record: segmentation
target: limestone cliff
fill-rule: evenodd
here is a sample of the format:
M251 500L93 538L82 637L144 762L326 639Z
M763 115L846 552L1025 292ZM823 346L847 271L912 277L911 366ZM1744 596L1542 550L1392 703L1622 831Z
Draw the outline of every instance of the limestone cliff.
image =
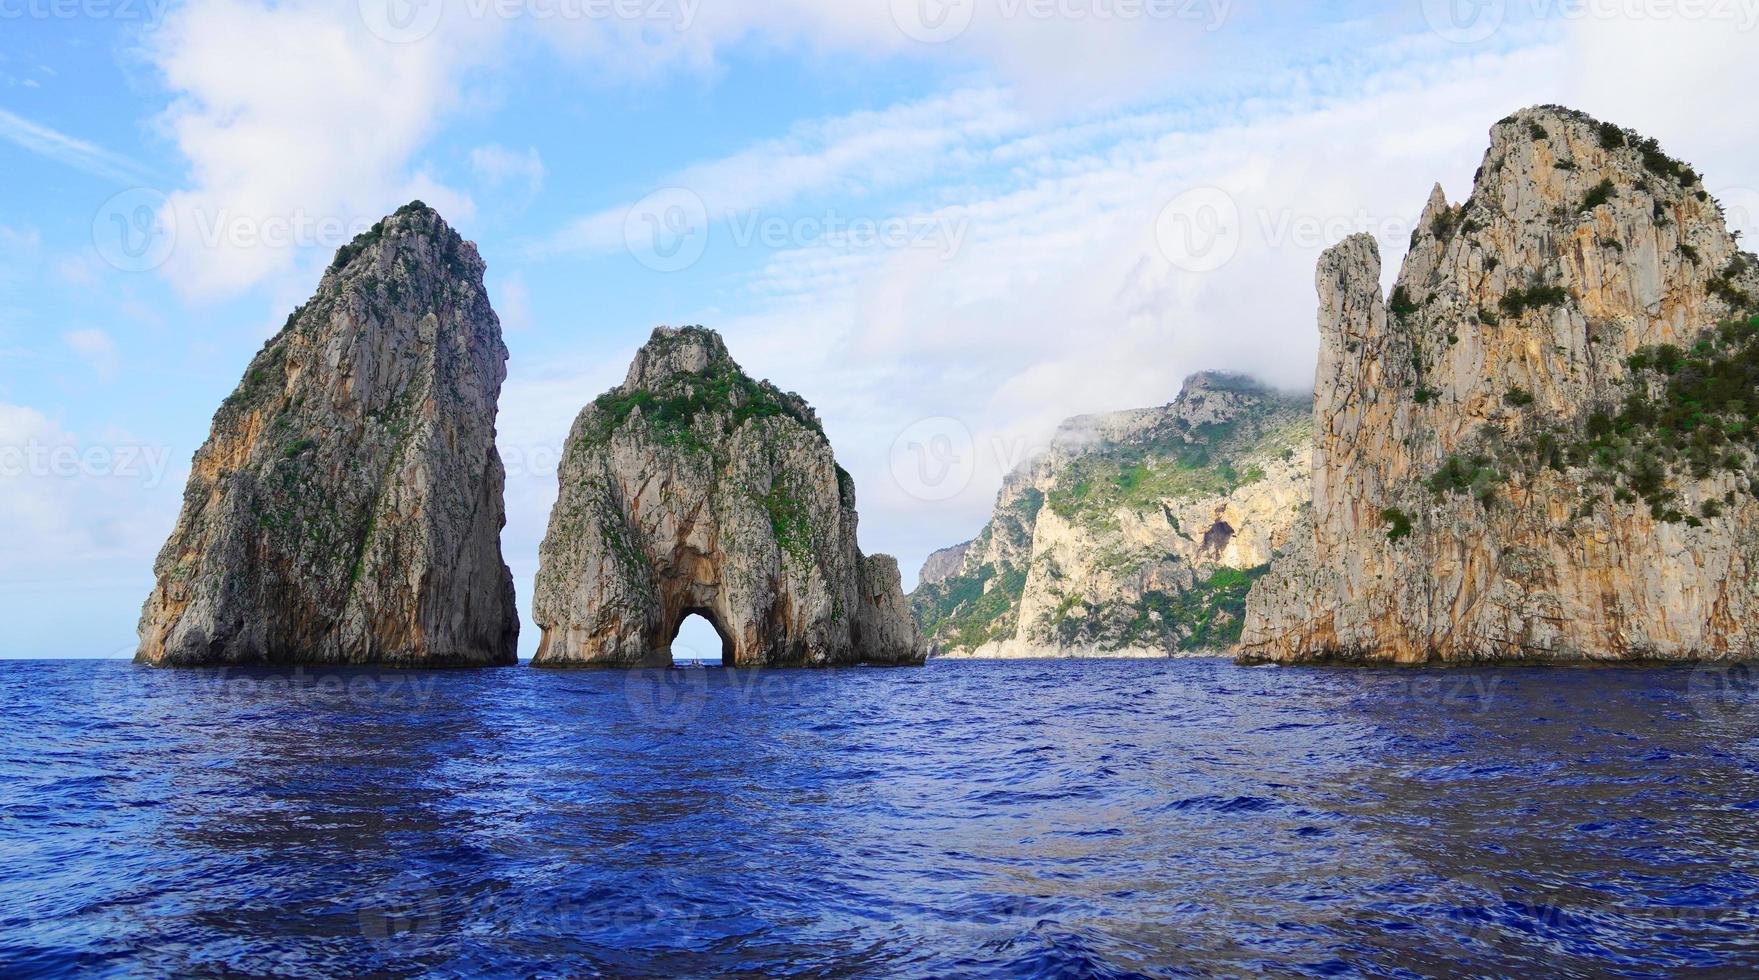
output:
M660 328L637 355L624 383L584 409L572 428L560 472L560 493L540 555L533 611L544 636L535 662L540 666L638 666L670 663L670 646L684 618L693 613L710 620L722 637L724 663L740 667L921 663L927 651L908 613L895 560L859 553L854 483L837 463L815 413L800 397L747 377L712 330Z
M925 562L919 574L919 585L933 585L944 581L958 574L972 542L964 543L934 552Z
M1748 322L1759 281L1754 257L1742 253L1696 173L1635 133L1561 108L1526 110L1498 123L1471 197L1454 206L1436 189L1389 299L1380 292L1381 261L1372 239L1352 238L1325 255L1318 271L1322 349L1316 382L1313 514L1251 598L1243 646L1247 659L1292 662L1333 659L1403 662L1535 661L1716 658L1759 655L1759 510L1754 419L1759 410L1759 321Z
M494 443L496 409L507 353L483 287L484 262L435 212L418 202L399 210L339 252L314 295L252 361L242 382L216 413L210 437L195 457L178 524L155 564L157 583L141 617L139 661L168 666L274 663L338 663L419 666L505 665L515 663L518 622L511 576L501 557L504 471Z
M1047 453L1008 476L990 523L975 541L958 550L959 566L947 573L945 552L930 559L911 602L942 656L1153 656L1230 650L1239 634L1247 591L1285 539L1308 495L1311 407L1306 398L1281 395L1243 378L1205 373L1189 380L1177 401L1167 407L1072 419L1061 427Z

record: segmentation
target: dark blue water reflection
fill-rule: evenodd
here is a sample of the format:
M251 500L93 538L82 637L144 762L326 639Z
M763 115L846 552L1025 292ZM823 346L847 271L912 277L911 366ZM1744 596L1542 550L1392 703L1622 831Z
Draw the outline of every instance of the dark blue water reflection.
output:
M91 972L220 973L1099 975L1222 973L1594 975L1759 970L1759 678L1719 671L1587 670L1444 673L1285 671L1203 662L934 664L922 670L813 672L164 673L114 663L0 662L0 974Z

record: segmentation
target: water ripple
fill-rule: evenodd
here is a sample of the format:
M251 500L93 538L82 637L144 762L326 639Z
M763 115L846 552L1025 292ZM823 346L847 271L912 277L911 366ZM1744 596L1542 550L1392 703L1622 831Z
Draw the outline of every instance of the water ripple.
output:
M922 670L387 673L368 671L149 672L118 663L0 663L0 697L8 722L0 760L0 975L122 974L649 975L1177 976L1260 973L1315 976L1732 973L1759 971L1759 703L1706 695L1701 673L1654 670L1420 672L1247 670L1214 661L1091 663L935 663Z

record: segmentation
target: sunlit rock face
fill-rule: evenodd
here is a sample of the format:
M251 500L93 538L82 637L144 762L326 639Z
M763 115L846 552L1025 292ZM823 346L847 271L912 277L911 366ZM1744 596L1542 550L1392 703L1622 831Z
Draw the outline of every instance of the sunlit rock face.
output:
M501 554L504 471L495 447L495 417L508 354L483 286L484 262L435 212L418 202L399 210L340 251L314 295L252 361L242 382L215 415L210 438L196 455L178 523L155 564L157 583L142 612L138 661L165 666L306 663L460 666L513 665L519 624L512 580Z
M715 625L728 667L921 664L927 652L906 607L896 561L885 556L864 557L858 548L854 482L837 462L814 411L798 396L747 377L712 330L660 328L636 356L624 384L588 405L572 428L560 473L560 493L542 549L534 601L535 620L545 633L535 663L540 666L640 666L670 663L669 649L683 619L696 613Z
M1759 594L1750 583L1759 561L1753 418L1759 406L1752 323L1759 265L1742 251L1696 173L1638 135L1563 108L1523 110L1498 124L1471 197L1461 206L1434 192L1389 299L1380 291L1381 259L1373 239L1354 237L1324 255L1317 274L1322 351L1317 373L1312 515L1252 594L1243 642L1247 659L1276 661L1483 662L1725 658L1759 654Z
M1310 496L1311 405L1307 396L1280 393L1241 376L1202 373L1189 379L1176 402L1163 407L1071 419L1062 425L1047 453L1009 474L989 523L974 541L931 557L911 598L914 610L940 656L985 658L1162 656L1230 653L1240 633L1246 595L1286 538Z

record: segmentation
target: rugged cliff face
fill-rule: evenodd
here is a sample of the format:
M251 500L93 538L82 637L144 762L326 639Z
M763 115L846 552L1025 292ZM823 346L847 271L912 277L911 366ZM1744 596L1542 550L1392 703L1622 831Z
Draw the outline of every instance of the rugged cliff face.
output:
M155 567L158 582L142 613L139 661L170 666L270 663L339 663L414 666L481 666L515 664L518 622L511 576L500 556L504 471L494 444L496 409L507 353L483 287L482 259L435 212L418 202L402 209L340 251L314 295L252 361L243 381L216 414L210 438L195 457L181 516Z
M908 613L894 559L862 556L858 548L854 485L837 461L813 411L800 397L747 377L712 330L658 329L636 357L624 384L587 407L574 424L560 472L561 491L542 550L533 608L544 637L535 663L540 666L636 666L666 664L682 620L694 612L709 620L722 636L724 661L729 667L921 663L927 651Z
M1749 578L1759 567L1759 510L1754 419L1759 410L1759 364L1750 315L1759 280L1754 257L1742 254L1696 173L1636 134L1560 108L1524 110L1498 124L1471 198L1455 207L1436 189L1389 300L1380 293L1381 258L1372 239L1352 238L1324 256L1318 274L1322 350L1317 379L1313 510L1288 552L1253 592L1243 646L1248 660L1441 662L1720 658L1759 654L1759 596Z
M1246 594L1287 536L1308 496L1311 410L1307 399L1280 395L1242 377L1208 374L1190 378L1178 400L1168 407L1073 419L1062 426L1047 454L1008 476L991 522L974 542L931 557L911 604L942 655L991 657L1165 655L1229 650L1239 636Z

